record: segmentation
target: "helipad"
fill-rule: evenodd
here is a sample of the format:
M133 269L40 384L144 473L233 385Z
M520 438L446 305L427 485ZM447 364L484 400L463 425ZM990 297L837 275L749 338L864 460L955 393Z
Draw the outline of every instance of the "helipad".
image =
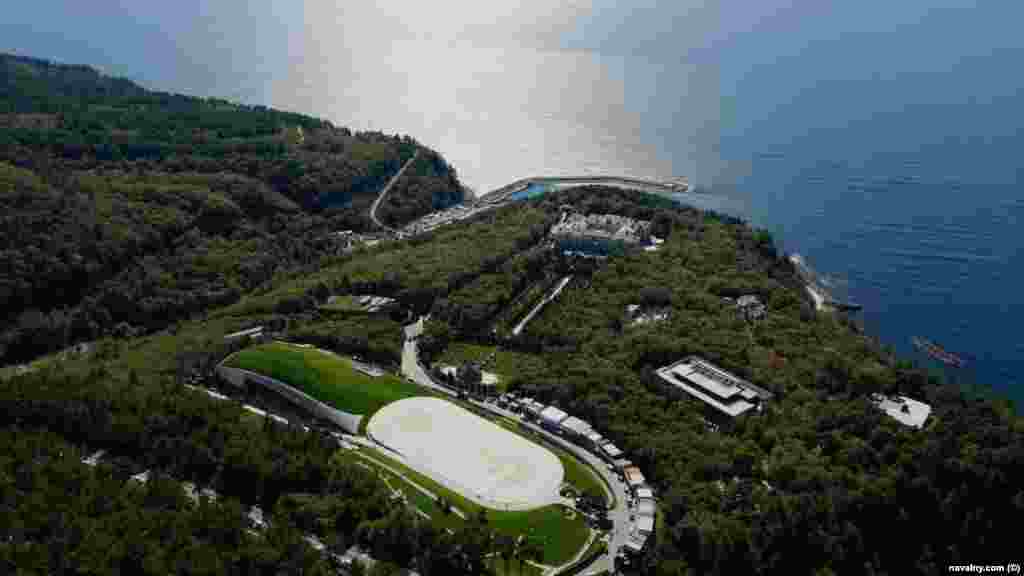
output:
M374 441L399 455L406 464L478 504L499 510L525 510L559 502L558 490L563 481L564 471L560 461L552 452L496 425L448 401L435 398L415 397L395 401L381 408L367 424L367 433Z

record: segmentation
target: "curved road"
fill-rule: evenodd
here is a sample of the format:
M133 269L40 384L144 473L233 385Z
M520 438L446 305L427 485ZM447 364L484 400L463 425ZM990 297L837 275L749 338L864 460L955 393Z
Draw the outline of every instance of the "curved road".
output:
M516 201L511 198L513 194L526 189L532 184L547 184L561 189L589 185L603 185L646 192L672 198L676 195L686 193L695 193L693 188L688 184L644 179L624 176L595 176L532 177L523 178L478 197L471 202L462 204L443 210L433 212L407 224L403 232L412 236L429 231L446 224L471 217L481 212L494 209Z
M630 513L627 487L623 481L609 469L605 461L591 452L530 422L523 421L521 415L504 410L494 405L470 400L475 405L499 415L521 422L523 427L538 432L549 441L571 453L578 459L586 463L602 477L606 493L613 498L615 505L608 515L613 524L606 554L598 558L584 574L596 573L604 569L614 573L614 559L620 548L624 546L629 536ZM405 327L405 338L401 370L404 375L422 386L438 391L453 397L458 396L453 391L434 382L418 360L416 338L422 333L424 317Z
M382 224L377 218L376 213L379 206L389 190L401 177L407 169L419 155L420 151L418 148L414 154L387 183L382 190L371 206L369 214L370 219L379 227L396 233L396 230Z

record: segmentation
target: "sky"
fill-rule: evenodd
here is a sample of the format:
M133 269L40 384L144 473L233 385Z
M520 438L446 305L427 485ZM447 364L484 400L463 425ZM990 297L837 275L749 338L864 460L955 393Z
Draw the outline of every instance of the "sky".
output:
M293 10L294 3L287 0L219 0L212 2L197 0L176 0L172 2L142 2L119 0L33 0L17 3L17 9L6 9L0 23L0 50L76 64L90 64L109 74L127 76L151 88L169 90L202 96L215 96L269 105L271 80L289 65L292 55L289 51L292 38L303 31L302 13Z

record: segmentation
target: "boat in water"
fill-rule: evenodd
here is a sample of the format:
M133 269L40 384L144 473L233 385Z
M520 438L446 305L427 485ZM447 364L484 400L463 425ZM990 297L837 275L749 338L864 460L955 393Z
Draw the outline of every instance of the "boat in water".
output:
M965 367L966 361L958 355L948 351L937 344L927 339L915 336L912 339L914 346L925 353L929 356L945 364L956 367Z

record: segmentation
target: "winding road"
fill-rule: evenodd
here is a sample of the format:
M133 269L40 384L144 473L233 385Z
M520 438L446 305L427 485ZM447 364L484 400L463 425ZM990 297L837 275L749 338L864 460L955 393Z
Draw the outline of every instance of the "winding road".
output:
M370 219L379 227L392 232L398 231L381 223L377 218L376 213L380 204L390 189L401 177L404 173L419 156L420 150L417 149L414 154L387 183L383 188L380 193L371 206L369 213Z

